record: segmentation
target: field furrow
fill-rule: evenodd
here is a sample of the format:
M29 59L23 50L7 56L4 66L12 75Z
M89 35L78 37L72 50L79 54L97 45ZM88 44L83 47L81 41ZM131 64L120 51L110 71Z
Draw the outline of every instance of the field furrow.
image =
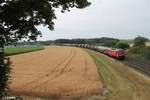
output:
M79 48L71 47L49 46L51 47L45 47L45 50L41 51L24 54L13 56L10 57L13 63L12 82L12 84L10 84L10 88L12 93L16 95L38 96L41 97L50 97L69 98L78 98L84 96L88 96L94 94L98 94L101 92L102 88L102 83L101 83L99 75L98 75L96 66L91 57L84 51Z

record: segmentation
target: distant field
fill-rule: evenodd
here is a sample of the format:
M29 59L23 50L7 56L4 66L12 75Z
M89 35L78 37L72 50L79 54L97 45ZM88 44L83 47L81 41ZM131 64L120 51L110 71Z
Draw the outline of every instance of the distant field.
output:
M29 46L19 47L5 48L4 50L6 55L8 56L13 55L24 53L35 51L41 50L45 48L43 46L33 45L34 46Z
M146 45L149 46L150 46L150 42L147 42Z
M147 41L146 46L150 46L150 42L148 42ZM131 48L134 44L135 43L129 43L130 45Z

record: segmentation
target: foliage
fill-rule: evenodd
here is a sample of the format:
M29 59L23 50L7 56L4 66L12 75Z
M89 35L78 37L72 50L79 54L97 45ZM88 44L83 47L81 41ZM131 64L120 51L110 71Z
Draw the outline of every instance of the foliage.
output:
M135 38L134 41L134 45L130 48L128 52L130 54L128 55L136 58L139 59L143 60L141 59L146 60L150 60L150 47L146 47L146 43L148 40L148 39L144 37L139 36Z
M136 57L137 58L142 59L140 58L150 60L150 47L133 47L129 49L129 54Z
M58 39L53 41L49 41L49 43L62 44L66 44L64 43L69 44L100 44L98 43L103 44L104 44L104 45L108 43L109 42L116 41L120 41L118 39L110 38L102 37L104 38L96 38L82 39Z
M10 68L9 65L10 67L10 62L9 58L4 56L4 53L2 51L4 50L0 49L0 98L2 98L2 97L7 95L8 87L7 83L8 85L8 79L10 78L9 74L10 72Z
M125 42L118 42L115 47L118 48L124 49L128 49L129 48L129 44Z
M104 44L104 46L111 47L115 47L116 45L119 41L118 39L113 39L115 40L106 41Z
M150 60L150 47L146 47L148 48L145 48L143 55L146 59Z
M71 7L72 8L75 7L81 9L86 7L90 5L90 3L86 0L0 0L0 49L3 49L6 44L12 44L12 43L22 39L25 38L25 39L34 40L39 36L41 36L41 32L37 29L37 26L40 25L46 26L51 30L55 29L54 28L54 19L56 19L55 12L56 9L61 7L63 12L67 10L69 11ZM0 84L0 96L1 96L6 92L5 89L6 86L7 88L7 84L9 69L9 64L5 64L5 62L4 51L2 50L0 53L0 59L1 57L0 66Z
M145 46L145 44L148 40L148 39L144 37L139 36L135 38L134 41L134 46Z
M41 34L41 32L35 27L37 26L43 24L41 25L47 26L51 30L55 29L54 28L54 24L53 20L56 19L55 13L55 9L61 7L62 7L62 12L66 11L64 10L69 10L70 7L83 8L91 4L86 0L6 0L2 0L0 3L0 30L3 34L3 38L5 42L15 41L19 40L23 38L29 38L32 40L36 40L37 36Z

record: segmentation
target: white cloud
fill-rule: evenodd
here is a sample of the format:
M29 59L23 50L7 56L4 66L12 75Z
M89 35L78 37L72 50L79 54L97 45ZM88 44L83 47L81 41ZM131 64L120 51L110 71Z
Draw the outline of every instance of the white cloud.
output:
M146 36L150 38L150 27L149 29L150 23L150 15L149 11L150 7L150 1L148 0L91 0L93 4L89 7L85 9L80 10L76 9L72 9L71 12L61 13L57 11L57 19L55 22L55 31L52 32L44 28L40 27L42 31L44 34L42 39L44 40L60 38L66 38L87 37L95 37L100 36L98 37L105 36L123 38L133 38L138 35Z

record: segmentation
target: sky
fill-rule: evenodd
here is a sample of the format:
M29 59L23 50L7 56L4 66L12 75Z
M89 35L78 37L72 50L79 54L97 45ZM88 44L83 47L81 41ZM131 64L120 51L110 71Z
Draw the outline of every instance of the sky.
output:
M47 28L42 26L38 26L38 29L43 33L43 37L38 39L39 40L52 40L66 38L72 39L73 38L92 38L109 37L123 39L132 39L139 35L145 37L150 38L150 0L89 0L92 4L91 6L84 9L77 9L73 8L70 12L62 13L61 14L60 10L56 10L56 14L57 18L55 21L55 30L51 31Z

